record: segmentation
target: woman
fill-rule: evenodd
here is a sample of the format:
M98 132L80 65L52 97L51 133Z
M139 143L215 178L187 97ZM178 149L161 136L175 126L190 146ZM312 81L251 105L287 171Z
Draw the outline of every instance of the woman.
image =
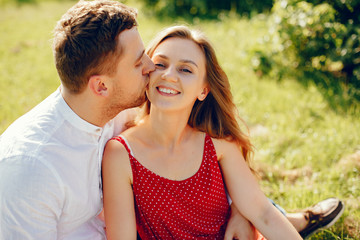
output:
M213 48L203 35L182 26L167 28L151 43L147 53L155 64L156 70L151 74L147 94L149 100L145 107L145 114L139 122L120 136L109 141L105 149L103 161L104 202L105 220L109 239L136 239L136 229L142 239L223 239L230 210L226 195L225 187L238 210L268 239L301 239L298 233L286 219L268 200L261 191L247 163L252 149L250 141L241 130L236 117L236 107L232 100L229 82L226 75L219 65ZM259 234L259 240L264 238Z

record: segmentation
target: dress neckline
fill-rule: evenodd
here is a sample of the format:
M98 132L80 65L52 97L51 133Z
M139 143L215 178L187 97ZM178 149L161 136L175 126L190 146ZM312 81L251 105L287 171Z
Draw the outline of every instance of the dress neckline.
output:
M146 167L135 158L132 150L126 138L122 135L118 136L121 137L125 144L126 145L129 156L131 162L134 161L144 169L150 174L155 177L159 178L166 182L174 184L177 184L186 183L193 180L194 179L199 175L201 171L204 166L204 162L207 151L206 145L208 140L212 142L210 137L206 132L205 135L203 147L203 151L202 160L200 166L196 172L191 176L187 178L180 180L175 180L164 177L151 170Z

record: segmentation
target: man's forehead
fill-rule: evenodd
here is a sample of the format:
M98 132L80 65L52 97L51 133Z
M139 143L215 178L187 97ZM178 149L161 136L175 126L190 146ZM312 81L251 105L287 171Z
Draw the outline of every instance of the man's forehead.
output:
M140 36L136 27L132 27L134 28L124 30L124 31L119 34L118 45L119 43L118 48L120 49L121 53L121 58L128 57L132 57L130 58L136 59L142 56L144 51L144 46Z
M119 39L120 44L124 42L131 43L129 42L137 41L141 40L139 33L136 26L133 27L129 29L126 29L119 33L118 39Z

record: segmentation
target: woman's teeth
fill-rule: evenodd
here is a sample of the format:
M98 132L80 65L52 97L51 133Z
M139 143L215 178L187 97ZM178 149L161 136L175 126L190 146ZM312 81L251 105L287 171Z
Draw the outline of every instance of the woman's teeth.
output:
M177 91L171 89L165 88L163 88L159 87L159 89L158 87L159 91L164 93L171 94L177 94Z

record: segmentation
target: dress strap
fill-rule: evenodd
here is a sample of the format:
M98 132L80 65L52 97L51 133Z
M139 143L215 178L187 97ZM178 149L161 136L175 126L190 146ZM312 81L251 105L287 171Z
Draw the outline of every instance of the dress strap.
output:
M123 145L127 151L129 155L134 156L133 152L127 140L123 135L119 135L119 136L112 138L113 139L118 141L123 144Z

